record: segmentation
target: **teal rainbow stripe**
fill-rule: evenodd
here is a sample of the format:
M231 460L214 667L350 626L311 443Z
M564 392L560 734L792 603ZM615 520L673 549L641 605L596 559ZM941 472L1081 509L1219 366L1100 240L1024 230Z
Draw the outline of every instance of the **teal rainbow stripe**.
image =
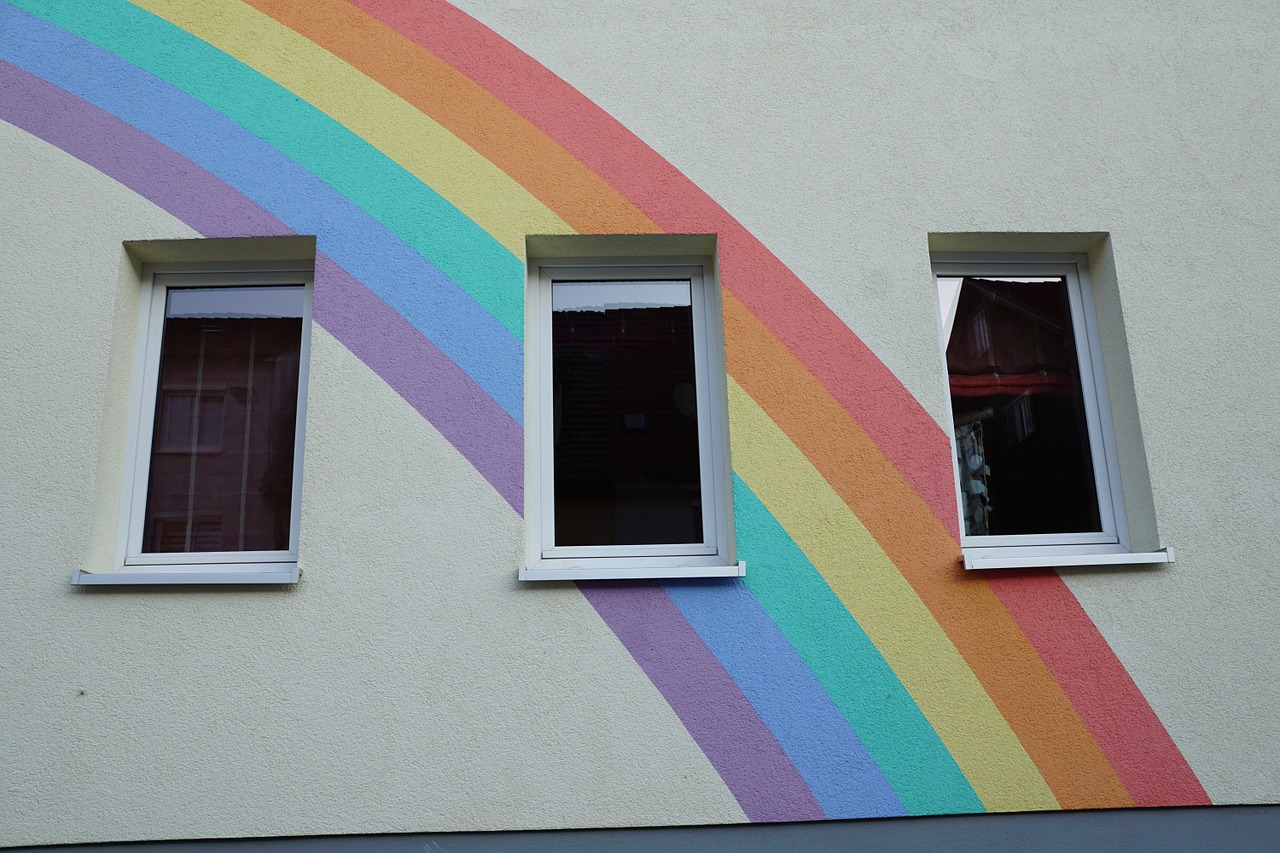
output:
M819 573L753 491L735 474L734 481L735 514L739 552L752 566L744 582L859 736L910 814L970 813L984 811L981 801L906 689L858 623L823 580Z
M8 30L6 43L14 62L139 127L253 198L299 233L317 234L323 248L437 343L518 422L523 422L523 287L502 286L523 279L523 263L439 195L341 125L251 69L174 26L120 0L104 0L83 10L78 4L14 0L55 27L31 19Z
M321 109L207 41L124 0L10 0L0 3L0 116L91 164L210 237L297 233L317 235L316 320L434 424L516 510L523 511L524 262L439 192ZM790 820L984 811L979 787L876 642L802 547L800 534L779 522L786 517L735 473L733 483L738 553L751 567L744 581L582 585L582 591L671 705L751 820ZM1160 761L1126 758L1131 790L1166 772L1177 776L1177 785L1148 795L1142 804L1196 802L1198 784L1148 708L1107 731L1112 744L1137 735L1162 749ZM1106 645L1082 613L1060 634L1036 625L1027 591L998 586L1063 673L1072 669L1060 637ZM706 220L740 279L749 236L720 212ZM679 183L655 180L644 196L651 209L669 203L684 216L708 202L698 196L681 208ZM599 128L601 140L622 138L603 112L569 111L556 120ZM490 47L472 49L496 67L528 58ZM350 1L390 19L400 7L377 0ZM1015 714L1007 703L991 713L994 731ZM1090 685L1075 684L1076 707L1088 707ZM605 163L624 143L597 143ZM1042 597L1070 595L1044 581ZM1135 686L1124 701L1145 707ZM1090 779L1070 783L1087 798ZM1021 748L1005 726L1001 743ZM424 9L444 9L439 0L421 0ZM649 156L629 135L639 159ZM1107 685L1124 680L1109 671Z

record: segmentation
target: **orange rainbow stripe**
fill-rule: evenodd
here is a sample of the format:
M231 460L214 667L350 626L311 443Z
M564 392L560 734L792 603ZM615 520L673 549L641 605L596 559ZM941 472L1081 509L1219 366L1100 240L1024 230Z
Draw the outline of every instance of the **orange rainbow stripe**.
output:
M958 569L959 537L949 445L945 432L848 326L733 217L606 113L505 40L442 0L223 0L202 13L172 0L112 0L112 7L180 54L204 49L185 38L191 34L227 55L220 72L271 93L293 60L321 70L305 81L297 114L336 139L361 132L388 160L367 157L368 173L403 182L402 166L517 255L526 228L570 229L580 233L714 233L718 240L736 474L779 530L769 552L786 553L822 592L800 602L785 598L784 585L706 598L669 585L633 590L592 584L582 590L672 704L753 820L971 810L966 783L989 810L1207 804L1205 791L1126 670L1056 573L976 576ZM750 666L734 656L732 625L754 625L752 638L779 676L820 682L835 704L822 724L833 741L866 742L887 783L876 810L858 812L840 791L799 721L809 709L771 701L751 687ZM27 17L9 16L13 34L65 50L73 36L143 68L155 60L132 48L126 27L88 5L10 0ZM460 168L446 180L433 156L372 124L329 127L307 109L342 118L338 78L400 115L407 109L444 129ZM943 781L933 793L905 765L919 760L878 741L882 711L855 690L873 675L898 679L916 705L893 713L924 715L940 742L919 746ZM828 649L807 626L845 624L870 640L853 657ZM55 76L44 59L0 35L0 58L23 74ZM524 282L505 279L481 295L510 329ZM287 57L273 57L254 16L300 35ZM716 732L715 706L740 710L739 739ZM101 123L124 112L105 94L79 110ZM372 198L354 201L395 231L395 211ZM657 620L670 627L671 647L652 647ZM753 783L753 774L773 780L773 793ZM214 95L200 94L213 110L228 110ZM632 607L644 607L654 624L635 619ZM949 776L948 753L962 775Z

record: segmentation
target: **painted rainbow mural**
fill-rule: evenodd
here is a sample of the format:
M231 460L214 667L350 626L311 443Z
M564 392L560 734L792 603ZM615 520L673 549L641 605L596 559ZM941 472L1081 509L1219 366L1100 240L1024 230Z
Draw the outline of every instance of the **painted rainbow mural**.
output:
M523 237L536 233L712 233L717 236L723 289L737 546L751 569L743 582L580 583L581 591L661 692L752 821L778 821L990 811L1209 804L1204 789L1114 653L1054 571L966 575L957 568L958 534L947 437L886 367L813 293L714 201L602 110L501 37L441 0L9 0L0 6L0 118L69 153L158 205L208 237L317 234L315 319L438 429L517 512L523 512Z

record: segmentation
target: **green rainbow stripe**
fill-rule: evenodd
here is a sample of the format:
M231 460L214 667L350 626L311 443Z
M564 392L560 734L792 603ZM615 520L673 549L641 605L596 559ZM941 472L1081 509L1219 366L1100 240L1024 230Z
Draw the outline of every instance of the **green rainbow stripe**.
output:
M452 327L429 335L518 421L522 420L522 354L516 341L523 336L523 292L501 286L524 272L521 261L431 189L363 140L286 90L189 33L122 0L82 5L38 0L14 0L16 5L101 47L174 86L259 137L328 190L338 192L342 204L323 197L297 199L311 208L311 233L356 232L349 222L332 220L350 206L379 223L438 272L406 267L403 275L442 281L475 307L460 304ZM410 316L431 316L431 307L426 305ZM494 319L506 329L494 328Z
M521 273L520 260L425 183L319 109L205 41L123 0L104 0L89 4L70 4L53 0L20 0L16 3L67 30L90 40L196 98L252 132L364 209L434 264L519 338L523 335L523 293L511 293L502 283ZM170 4L191 11L199 11L203 4ZM239 4L225 4L227 12L242 8Z
M787 530L790 537L820 573L828 589L854 617L890 665L989 810L1055 808L1057 802L1016 736L926 607L852 512L750 397L731 381L729 398L736 472Z
M1117 661L1100 671L1121 701L1103 709L1083 690L1064 638L1097 649L1106 645L1081 609L1070 613L1070 629L1053 633L1030 603L1069 594L1056 576L1020 590L954 574L955 520L945 436L896 380L829 310L710 199L597 108L488 30L438 0L412 4L364 0L64 3L12 0L20 7L155 76L131 76L129 84L157 95L172 85L274 150L252 155L262 174L244 175L157 120L151 133L297 229L308 229L374 297L349 303L368 313L392 307L513 419L522 416L523 235L593 230L717 233L724 280L738 539L751 567L745 586L772 625L753 616L755 606L731 592L631 591L605 585L583 590L669 700L752 819L776 820L900 813L929 813L1208 802L1201 786ZM754 661L788 682L819 684L840 714L814 718L811 705L788 704L749 679L752 668L725 634L724 612L739 613L761 645L776 631L791 645ZM5 15L0 57L45 79L58 77L57 60L23 53L22 39L38 45L57 36L28 19ZM874 762L847 791L804 725L862 744ZM643 603L685 653L647 652L622 602ZM519 480L517 441L507 438L467 456L484 472L503 460ZM297 186L332 215L308 215L278 199ZM717 731L712 706L739 708L736 739ZM101 93L96 106L142 128L149 122ZM451 323L432 326L429 310L435 299L454 306ZM460 392L420 409L429 417L461 400ZM412 379L392 377L390 365L380 373L404 395ZM370 262L371 252L398 253L398 266ZM193 108L174 106L207 127L217 123ZM751 783L752 775L777 780L771 791ZM852 485L876 483L873 500ZM497 415L488 413L475 425L489 430ZM84 98L73 79L57 84ZM1124 739L1148 746L1136 755Z
M734 476L734 494L739 553L752 565L745 582L748 588L780 628L859 735L911 814L981 812L984 807L947 749L879 651L805 555L741 477Z
M573 229L539 199L441 125L359 71L266 14L242 3L194 5L183 0L139 0L136 5L170 21L180 21L184 30L205 41L302 99L374 148L457 209L459 213L517 257L523 257L525 234L573 233ZM419 228L423 218L420 210L409 226Z

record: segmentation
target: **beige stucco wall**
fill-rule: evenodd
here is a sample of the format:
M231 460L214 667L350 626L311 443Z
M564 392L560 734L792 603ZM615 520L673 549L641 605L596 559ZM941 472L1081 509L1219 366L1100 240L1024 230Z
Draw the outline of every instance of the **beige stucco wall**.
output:
M0 389L0 544L6 556L1 596L0 844L140 838L742 821L742 812L673 711L582 596L571 588L519 589L514 574L526 539L518 517L439 434L326 332L314 330L302 518L304 583L287 591L72 590L69 572L108 559L115 545L138 278L121 241L195 236L185 226L77 160L0 122ZM1114 272L1097 301L1124 329L1107 342L1120 359L1116 409L1128 445L1134 522L1179 554L1171 568L1073 571L1067 579L1216 802L1280 801L1280 584L1272 566L1280 478L1279 291L1271 284L1280 256L1273 233L1280 216L1278 21L1266 4L1179 5L991 3L609 4L579 0L461 0L458 4L563 76L661 153L750 229L853 328L940 423L946 412L928 257L931 232L1107 232L1103 255Z

